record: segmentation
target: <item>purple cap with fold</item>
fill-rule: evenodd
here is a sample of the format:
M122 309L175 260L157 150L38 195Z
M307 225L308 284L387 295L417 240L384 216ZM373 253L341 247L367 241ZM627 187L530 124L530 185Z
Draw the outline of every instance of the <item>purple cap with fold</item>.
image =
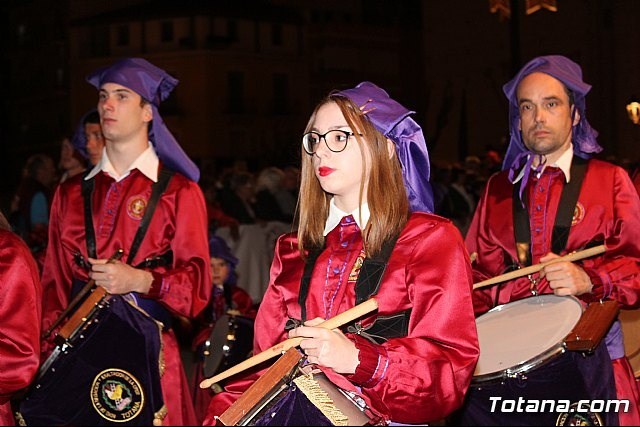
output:
M582 158L587 159L603 150L596 140L598 132L591 127L586 118L586 102L585 97L592 87L582 80L582 71L580 66L565 56L557 55L551 55L537 57L525 64L515 77L503 86L503 90L509 101L510 142L504 160L502 170L509 169L512 182L522 167L526 165L525 175L521 183L520 192L521 196L526 183L534 156L523 143L519 127L520 116L517 95L517 88L524 77L535 72L545 73L555 78L561 82L573 93L574 103L580 115L580 121L572 128L572 139L574 154Z
M159 103L166 99L179 81L160 68L141 58L125 58L107 67L100 68L87 76L87 81L94 86L99 89L106 83L115 83L131 89L151 104L153 115L152 125L149 131L149 139L153 143L159 158L167 167L181 173L190 179L197 182L200 176L200 172L197 166L185 153L166 126L158 111Z
M364 81L353 88L337 92L337 95L346 97L356 104L378 131L394 142L399 160L401 164L404 183L406 189L411 211L433 212L434 207L432 187L429 181L430 173L430 162L425 140L421 127L409 116L415 112L408 109L389 97L388 93L373 83Z

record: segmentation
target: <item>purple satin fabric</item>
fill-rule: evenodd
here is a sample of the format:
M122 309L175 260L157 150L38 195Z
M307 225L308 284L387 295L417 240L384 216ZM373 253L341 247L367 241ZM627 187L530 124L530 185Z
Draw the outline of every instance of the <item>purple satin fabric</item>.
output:
M411 211L433 212L434 206L434 200L432 188L429 180L430 170L429 157L423 133L419 125L411 117L405 117L396 127L391 130L387 136L395 143L397 152L402 168L403 179L409 200Z
M509 169L509 173L508 177L509 181L513 183L518 176L520 171L523 170L523 175L519 189L519 197L524 207L524 203L522 196L532 170L532 164L537 156L539 159L539 163L533 172L537 173L541 171L546 162L546 158L541 155L537 155L529 151L525 151L518 154L512 165Z
M619 359L625 356L624 342L623 338L623 334L620 321L616 320L612 325L609 330L605 338L605 343L610 356L611 360Z
M199 180L200 172L197 166L185 153L166 126L159 113L158 109L160 102L166 99L178 83L176 79L161 69L141 58L125 58L108 67L100 68L87 76L87 81L98 89L105 83L117 83L134 91L151 104L153 112L153 118L149 133L149 138L153 143L160 160L171 169L179 172L195 182Z
M290 426L297 425L330 426L334 424L306 397L302 391L292 386L285 391L272 407L252 421L252 425L265 426Z
M521 160L521 153L530 153L523 142L519 128L520 116L517 97L517 88L524 77L535 72L545 73L559 80L573 93L575 106L580 115L580 121L573 126L572 139L574 154L582 158L587 159L602 151L602 147L597 142L598 132L591 127L586 118L586 102L585 98L592 86L582 81L582 71L579 65L564 56L556 55L536 57L527 63L512 80L503 86L503 91L509 101L510 142L503 163L502 170L513 169L518 167ZM521 189L526 185L527 179L522 180Z
M430 182L430 166L429 157L425 140L421 127L409 116L415 112L407 109L396 101L390 98L387 92L370 82L365 81L359 84L354 88L341 91L337 93L348 98L361 109L377 130L394 142L402 168L403 179L409 201L411 211L421 211L431 213L434 208L433 193Z

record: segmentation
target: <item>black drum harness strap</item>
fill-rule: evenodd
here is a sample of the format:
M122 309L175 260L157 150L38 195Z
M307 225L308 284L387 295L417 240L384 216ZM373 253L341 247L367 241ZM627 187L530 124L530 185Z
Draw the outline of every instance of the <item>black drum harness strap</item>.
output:
M552 233L552 249L553 253L560 255L565 248L567 243L575 209L587 166L587 160L574 156L571 168L571 180L564 185L558 207ZM513 220L517 254L520 265L525 266L530 266L532 261L531 250L531 237L530 222L527 207L526 191L522 201L518 196L518 186L513 186ZM532 292L537 293L534 280L530 277L533 287Z
M379 254L374 257L366 257L362 265L355 285L356 305L361 303L377 294L390 256L398 236L396 236L384 242ZM408 325L411 308L392 315L384 316L378 316L373 324L364 328L358 323L347 325L346 331L359 334L376 343L380 344L390 338L406 336L408 332ZM301 281L298 302L301 308L301 320L289 319L286 329L291 329L302 324L306 321L306 302L309 290L312 273L317 259L324 248L314 248L309 251Z
M159 173L157 182L153 183L151 195L135 236L132 242L126 263L131 264L140 247L149 226L158 201L166 189L175 172L161 166ZM92 258L97 258L95 232L92 217L92 196L95 182L93 178L86 180L83 176L82 183L82 193L84 201L84 211L86 242L88 256ZM166 308L157 302L147 298L136 298L138 305L154 318L164 324L164 330L170 328L171 322L171 316ZM172 261L173 255L170 250L166 253L156 257L146 259L134 267L139 268L153 268L158 266L169 265Z

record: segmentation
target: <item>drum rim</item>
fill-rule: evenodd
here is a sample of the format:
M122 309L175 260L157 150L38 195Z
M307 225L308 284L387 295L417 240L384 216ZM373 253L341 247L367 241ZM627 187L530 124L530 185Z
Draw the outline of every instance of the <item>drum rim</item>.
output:
M219 349L213 348L214 344L216 344L216 340L214 338L221 334L226 336L231 333L232 323L230 316L225 314L218 318L205 343L205 350L210 352L210 354L204 357L202 369L205 377L209 377L214 375L221 365L225 357L224 352Z
M521 363L513 367L498 371L491 372L486 374L478 375L473 377L471 383L475 385L484 385L495 380L501 381L506 379L519 377L521 373L525 373L540 367L554 359L554 358L563 354L566 350L564 343L558 343L557 345L529 360Z
M486 385L498 381L502 381L511 378L517 378L520 374L528 372L541 366L549 362L562 354L566 351L566 346L564 339L535 356L529 359L508 368L489 372L472 376L471 384L475 386ZM517 303L523 304L531 298L541 298L550 300L561 299L567 299L571 300L584 311L584 309L579 299L572 295L560 296L553 294L540 294L508 302L497 306L477 317L476 322L483 316L504 310L506 306L512 306ZM576 326L574 324L571 329Z
M236 345L241 345L236 342L238 338L238 329L248 322L253 326L255 321L252 317L234 314L225 313L217 319L205 342L205 347L202 352L208 351L209 355L203 354L202 372L206 379L215 375L228 362L228 358L233 352ZM253 337L251 334L251 340L247 343L252 345Z
M534 298L557 299L570 299L582 306L579 299L572 295L559 296L552 293L542 294L534 295L527 297L504 303L494 307L476 318L477 319L490 313L503 310L507 306L513 305L517 303L523 303L528 300Z

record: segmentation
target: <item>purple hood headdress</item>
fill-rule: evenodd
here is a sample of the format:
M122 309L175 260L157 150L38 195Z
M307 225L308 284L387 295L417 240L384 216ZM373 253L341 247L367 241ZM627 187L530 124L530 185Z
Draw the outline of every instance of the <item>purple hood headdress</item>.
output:
M86 148L87 142L85 131L85 122L88 116L92 114L98 112L94 107L87 112L83 115L76 128L71 140L71 143L78 152L86 159L88 159L88 153Z
M210 257L223 259L229 264L229 275L224 284L233 284L237 283L237 279L236 268L239 261L238 258L233 255L225 240L218 236L214 235L209 238L209 249Z
M190 179L197 182L200 175L200 171L193 161L187 156L164 123L158 111L159 103L166 99L179 81L163 70L141 58L125 58L110 66L101 68L87 76L87 81L99 90L104 83L117 83L134 91L151 104L153 112L153 118L149 133L149 137L161 161L170 168L181 173Z
M586 118L586 102L585 98L592 86L582 81L582 71L580 66L566 57L558 55L536 57L527 63L512 80L503 86L503 90L509 102L509 112L510 142L503 163L502 170L510 169L509 178L512 183L524 165L524 174L520 186L520 198L527 182L534 156L523 143L519 126L520 117L517 96L517 88L524 77L535 72L541 72L549 75L559 80L572 92L575 106L580 115L580 121L572 128L572 140L574 154L582 158L587 159L603 150L596 140L598 132L591 127Z
M421 127L408 115L416 113L407 109L396 101L390 98L387 92L370 82L359 83L355 88L339 91L337 94L348 98L357 105L378 131L394 142L399 160L401 164L404 184L406 189L411 211L433 212L434 206L432 189L429 181L430 175L430 162L425 140Z
M237 265L239 261L238 258L233 255L225 240L218 236L214 235L209 238L209 249L210 257L220 258L225 260L230 264L231 270L234 270Z

